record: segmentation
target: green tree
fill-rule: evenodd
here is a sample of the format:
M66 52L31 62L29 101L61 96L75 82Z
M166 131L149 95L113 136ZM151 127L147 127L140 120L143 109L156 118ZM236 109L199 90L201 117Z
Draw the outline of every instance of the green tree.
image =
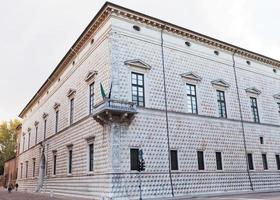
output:
M15 119L13 120L8 121L10 122L5 121L1 123L0 124L0 174L3 174L4 170L4 165L5 161L15 156L16 152L16 129L21 122L19 120Z

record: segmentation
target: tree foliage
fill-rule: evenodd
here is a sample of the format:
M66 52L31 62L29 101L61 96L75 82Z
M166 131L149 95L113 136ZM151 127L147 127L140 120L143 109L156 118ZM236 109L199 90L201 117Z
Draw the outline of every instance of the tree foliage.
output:
M13 120L8 121L10 122L5 121L1 123L0 124L0 174L3 174L4 170L4 165L5 161L15 156L16 152L16 129L21 122L19 120L15 119Z

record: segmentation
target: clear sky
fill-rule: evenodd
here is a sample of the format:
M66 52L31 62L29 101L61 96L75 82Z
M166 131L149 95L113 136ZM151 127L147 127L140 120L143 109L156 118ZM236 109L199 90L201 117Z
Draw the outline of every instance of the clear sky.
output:
M15 0L10 1L0 0L0 56L1 60L0 67L0 120L8 120L17 117L20 112L38 90L87 25L104 3L106 1L100 0ZM265 55L280 60L280 1L273 0L160 0L112 0L112 2L164 20L207 35Z

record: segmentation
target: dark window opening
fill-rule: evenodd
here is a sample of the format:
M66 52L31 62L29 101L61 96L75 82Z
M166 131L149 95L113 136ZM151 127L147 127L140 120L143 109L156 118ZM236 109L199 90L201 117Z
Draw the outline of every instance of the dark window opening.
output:
M55 133L59 132L58 131L58 127L59 115L59 111L56 111L55 124Z
M93 171L94 157L94 145L93 144L89 144L89 171L92 172Z
M268 167L267 158L266 154L262 154L263 168L264 170L268 170Z
M56 175L56 170L57 160L57 156L55 153L53 156L53 175Z
M70 101L70 125L74 124L73 123L74 113L74 99L73 97Z
M222 161L222 153L220 152L216 152L216 162L217 170L223 170Z
M47 126L47 120L45 118L44 123L44 140L46 138Z
M170 151L171 161L171 170L178 170L178 157L177 150L172 150Z
M279 155L275 155L276 159L277 169L280 170L280 159Z
M260 144L264 144L264 140L263 137L260 137Z
M33 162L33 167L32 172L32 176L35 177L35 173L36 165L36 161L34 157Z
M89 100L90 110L90 114L94 113L93 112L94 106L94 83L92 83L89 87L90 93Z
M72 157L73 151L71 150L73 149L69 150L68 155L69 156L68 161L68 174L71 174L72 172Z
M139 170L139 149L130 149L130 160L131 170Z
M200 170L204 170L205 169L204 162L204 152L202 151L197 151L198 165L198 169Z
M37 144L38 136L38 126L36 126L35 129L35 146Z
M249 166L248 165L249 169L250 170L254 170L253 157L251 153L249 153L248 155L247 153L248 164Z
M140 27L136 25L134 25L133 28L134 30L139 31L140 31Z

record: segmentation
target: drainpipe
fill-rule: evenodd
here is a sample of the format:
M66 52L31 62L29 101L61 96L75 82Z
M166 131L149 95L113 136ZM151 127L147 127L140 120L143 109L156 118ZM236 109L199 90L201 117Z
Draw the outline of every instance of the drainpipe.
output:
M172 197L174 197L174 193L172 180L171 165L171 157L170 146L169 129L168 112L167 107L168 109L167 100L167 92L166 85L165 68L164 56L163 41L163 30L165 27L165 25L162 25L161 34L161 57L162 61L163 79L164 92L165 106L165 110L166 124L167 138L168 154L169 174L170 182Z
M241 104L239 88L238 83L237 77L236 66L235 57L234 57L237 51L237 49L235 49L234 53L232 55L233 66L234 72L235 82L237 93L239 109L241 124L242 130L243 142L245 153L246 162L247 166L247 172L250 184L251 190L254 190L253 186L250 172L249 167L249 163L247 155L247 149L245 133L244 123L242 111Z

